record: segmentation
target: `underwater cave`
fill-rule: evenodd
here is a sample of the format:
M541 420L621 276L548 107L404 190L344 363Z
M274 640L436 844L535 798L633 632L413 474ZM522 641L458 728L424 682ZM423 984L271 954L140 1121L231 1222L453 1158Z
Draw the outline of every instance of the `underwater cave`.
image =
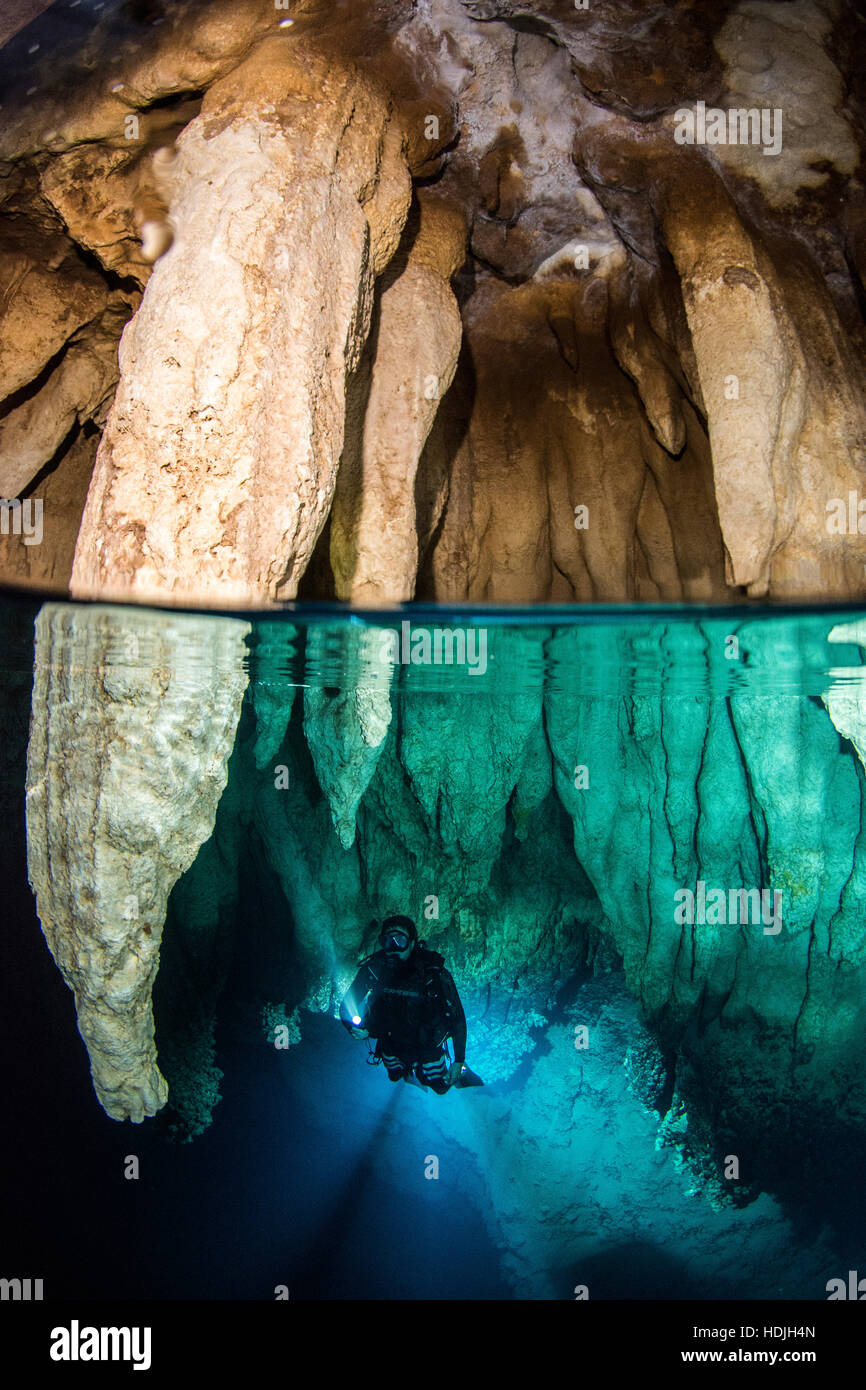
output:
M0 591L4 917L2 982L17 1145L6 1156L6 1287L38 1275L53 1299L795 1301L857 1298L866 1268L866 930L861 896L866 890L866 391L866 17L845 0L111 0L0 6Z

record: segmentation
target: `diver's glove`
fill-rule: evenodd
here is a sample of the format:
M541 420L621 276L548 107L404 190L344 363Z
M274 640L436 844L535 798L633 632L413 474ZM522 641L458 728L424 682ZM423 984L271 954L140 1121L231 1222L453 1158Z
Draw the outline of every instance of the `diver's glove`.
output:
M464 1066L463 1061L454 1061L449 1070L449 1084L454 1085L459 1079L462 1073Z
M367 1030L360 1026L353 1026L352 1031L352 1035L362 1039L368 1038L369 1034Z

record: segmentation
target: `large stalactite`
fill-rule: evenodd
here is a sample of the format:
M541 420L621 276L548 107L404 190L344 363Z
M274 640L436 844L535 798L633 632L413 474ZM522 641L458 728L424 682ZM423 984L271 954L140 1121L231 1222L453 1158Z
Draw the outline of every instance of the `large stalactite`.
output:
M246 681L242 660L246 624L235 619L178 617L175 622L132 609L47 604L37 615L32 719L28 750L26 806L29 878L48 945L75 997L79 1031L87 1046L96 1093L109 1116L138 1122L164 1105L168 1089L157 1065L151 1002L169 893L210 837L226 778Z

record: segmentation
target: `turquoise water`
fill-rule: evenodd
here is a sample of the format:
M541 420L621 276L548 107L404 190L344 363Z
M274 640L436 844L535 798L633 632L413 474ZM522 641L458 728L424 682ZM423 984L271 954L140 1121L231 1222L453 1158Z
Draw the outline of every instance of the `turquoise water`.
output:
M737 692L815 696L834 690L861 690L866 679L863 649L855 641L829 638L836 628L863 618L859 612L833 610L790 616L749 614L740 609L696 615L693 610L663 610L649 620L644 611L633 608L612 613L569 609L510 614L413 611L410 619L394 613L375 618L325 615L313 621L306 616L296 630L292 617L255 621L248 664L253 681L284 681L286 686L338 686L367 679L365 668L350 645L349 633L371 629L393 633L399 644L398 678L412 690L494 693L498 691L561 690L602 698L673 691L722 697ZM487 663L483 670L478 640L465 663L425 661L422 649L413 661L412 639L417 632L486 631ZM402 624L410 623L409 660L402 659ZM523 648L518 656L508 637L514 634ZM763 640L768 631L774 636L770 647Z
M375 654L394 648L395 684L420 690L489 693L499 690L565 689L600 697L671 691L722 696L744 691L812 696L843 689L858 690L866 679L863 648L840 628L866 621L866 611L853 607L798 610L632 606L620 608L466 609L416 605L368 614L333 605L308 605L280 610L232 611L224 615L244 630L243 670L256 682L278 681L284 689L343 686L371 680L369 664L358 651L359 633L394 634L373 644ZM186 621L184 640L189 672L221 662L208 636L208 612L81 603L69 605L74 612L106 610L117 615L119 637L108 645L105 659L112 664L148 666L153 642L165 623ZM433 642L436 632L465 634L469 642L469 659L462 659L447 635L440 660L434 660ZM135 621L139 655L131 660L122 621L126 613ZM411 647L420 632L431 635L430 659ZM10 592L7 601L36 613L39 604ZM479 634L483 634L488 660L482 662ZM523 645L519 653L508 646L511 635ZM403 627L409 625L408 652L404 647Z
M3 601L3 863L7 892L6 979L18 1094L40 1100L16 1114L11 1186L34 1184L47 1131L64 1133L78 1151L142 1150L160 1177L139 1203L137 1271L124 1274L129 1296L263 1297L276 1279L302 1298L443 1297L614 1298L826 1298L827 1282L866 1261L866 1212L856 1192L866 1150L863 753L866 748L865 615L854 610L409 611L363 615L328 608L211 615L108 605L42 603L10 594ZM389 1082L335 1021L340 998L390 912L408 912L451 970L468 1015L468 1059L487 1085L441 1097ZM105 1219L85 1274L58 1213L72 1195L61 1181L38 1224L14 1237L63 1285L99 1296L117 1259L114 1199L103 1195ZM90 1169L76 1169L69 1185L96 1182ZM180 1228L185 1255L167 1256Z

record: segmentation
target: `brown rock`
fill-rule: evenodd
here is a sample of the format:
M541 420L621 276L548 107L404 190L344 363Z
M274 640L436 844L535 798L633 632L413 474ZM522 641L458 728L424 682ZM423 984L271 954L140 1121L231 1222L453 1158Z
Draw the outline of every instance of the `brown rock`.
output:
M723 593L722 548L712 500L712 480L695 413L681 404L682 444L677 460L659 446L648 427L637 392L612 355L607 342L607 281L602 277L574 278L533 283L516 289L488 286L471 301L469 348L475 375L474 403L467 433L453 465L444 520L430 560L436 597L444 601L526 602L616 600L626 596L709 599Z
M371 344L373 357L364 413L348 436L340 470L331 521L331 558L338 596L369 606L413 598L418 562L415 491L417 467L437 411L454 378L462 332L459 310L448 281L465 256L465 226L460 211L430 197L421 198L419 218L406 229L412 243L383 288Z
M100 436L77 431L46 477L28 491L29 514L22 517L21 532L17 535L11 527L8 535L0 535L0 581L63 592L68 589L77 538ZM29 520L33 541L25 538L24 521Z
M0 418L0 494L6 497L17 497L53 457L75 424L97 419L103 423L117 380L116 344L120 326L126 314L126 304L117 296L118 302L83 336L77 335L41 388Z
M24 487L78 420L100 416L78 352L58 355L106 303L106 287L85 259L149 288L122 348L123 379L97 464L75 563L75 591L232 603L288 597L345 594L360 602L410 594L511 599L861 595L866 589L866 550L855 515L864 477L863 190L857 167L863 88L853 7L816 4L719 6L708 0L596 0L582 11L567 0L400 0L296 1L290 15L265 0L180 0L158 25L104 15L69 43L25 53L17 39L0 57L8 88L0 147L0 299L9 487ZM754 144L680 145L682 106L784 107L784 139L777 153ZM465 221L470 251L451 292L448 271L418 258L450 240L440 228L387 271L403 237L411 175ZM456 380L437 406L422 394L428 380ZM574 507L590 506L590 528L574 532ZM466 331L458 370L456 302ZM363 353L375 301L377 337Z
M57 256L56 243L44 241L27 251L16 247L0 251L0 398L8 404L9 398L32 382L75 332L102 312L108 300L107 288L97 275L70 256L63 259Z
M138 115L128 138L112 143L86 143L53 157L41 173L40 190L62 218L65 226L77 243L95 254L106 269L122 277L132 277L143 287L150 273L150 263L141 246L142 225L147 221L166 218L171 157L175 139L200 110L200 101L192 100Z
M687 198L672 181L664 195L662 216L666 239L679 271L707 416L719 517L729 563L729 584L746 586L751 594L842 594L862 590L865 548L859 535L837 537L828 530L828 507L857 488L866 468L866 407L852 354L845 349L833 305L802 253L780 271L767 251L749 234L720 184L692 170Z

